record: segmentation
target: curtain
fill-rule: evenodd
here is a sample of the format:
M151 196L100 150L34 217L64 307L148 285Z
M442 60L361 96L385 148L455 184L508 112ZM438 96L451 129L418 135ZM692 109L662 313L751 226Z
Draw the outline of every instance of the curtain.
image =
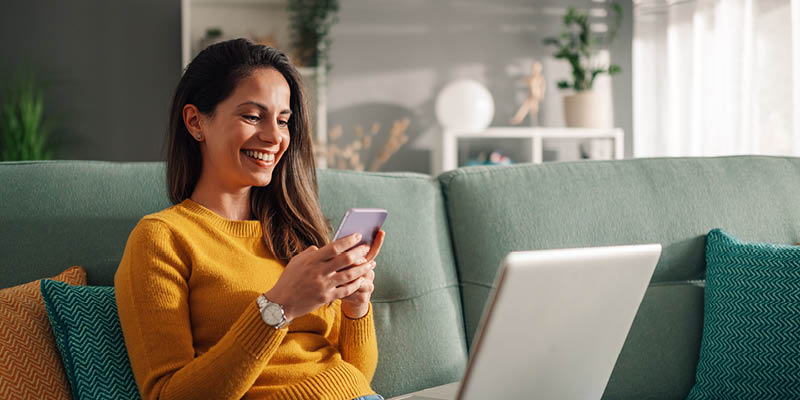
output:
M708 156L742 154L800 155L800 0L634 0L633 81L634 124L633 141L634 157L681 156Z

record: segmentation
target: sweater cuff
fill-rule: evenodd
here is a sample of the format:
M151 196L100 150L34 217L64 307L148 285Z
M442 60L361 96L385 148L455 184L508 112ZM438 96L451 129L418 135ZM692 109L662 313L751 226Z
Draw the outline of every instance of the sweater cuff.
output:
M235 341L239 343L243 348L257 359L262 360L274 353L282 342L288 331L288 328L276 329L268 325L263 321L255 299L247 307L241 316L233 325L230 330L233 335Z
M359 346L371 340L375 335L373 316L373 308L370 301L368 312L360 318L356 319L350 319L342 311L342 332L341 336L347 343L347 345L352 345Z

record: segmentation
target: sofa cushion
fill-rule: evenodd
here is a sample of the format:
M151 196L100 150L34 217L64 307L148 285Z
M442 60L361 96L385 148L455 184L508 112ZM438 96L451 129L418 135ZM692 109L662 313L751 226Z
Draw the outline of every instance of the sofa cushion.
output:
M693 382L701 335L702 302L698 302L705 266L704 254L705 234L712 228L721 226L739 232L746 237L792 244L800 235L800 185L791 183L800 181L800 158L742 156L738 157L645 159L515 165L506 167L467 167L440 175L462 290L467 338L470 344L500 261L509 251L650 243L661 243L663 251L642 306L635 319L605 393L606 398L681 398L687 395ZM655 332L651 340L641 340ZM676 325L666 325L667 319Z
M71 387L72 395L75 400L108 398L109 399L139 399L140 397L133 375L119 321L113 287L105 286L72 286L52 280L41 280L41 290L56 340Z
M71 399L69 384L61 361L40 290L40 280L0 290L0 361L0 399L9 399L23 397L41 399L60 399L67 400ZM86 272L81 266L73 266L50 279L73 285L86 285Z
M379 349L379 364L372 383L377 392L388 397L458 380L463 373L467 360L458 281L448 232L443 200L438 181L426 175L403 173L385 174L327 170L318 170L321 205L332 226L336 227L347 209L356 207L371 208L376 207L388 209L388 216L382 228L387 234L383 247L376 261L375 291L372 298Z
M707 269L705 297L705 312L701 352L696 374L696 381L688 399L715 399L800 398L800 246L742 242L722 230L716 229L708 233L706 249Z

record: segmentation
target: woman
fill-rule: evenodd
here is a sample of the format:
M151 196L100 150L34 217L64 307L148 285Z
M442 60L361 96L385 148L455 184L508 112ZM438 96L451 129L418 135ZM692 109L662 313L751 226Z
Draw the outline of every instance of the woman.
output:
M369 387L377 362L377 344L369 299L373 290L374 267L385 233L381 230L371 246L355 246L361 238L354 235L329 243L330 229L320 209L307 112L298 74L283 53L239 38L214 45L202 51L186 69L175 92L171 111L167 168L168 193L174 206L141 218L130 235L115 278L116 297L121 325L137 385L143 399L355 399L383 399Z

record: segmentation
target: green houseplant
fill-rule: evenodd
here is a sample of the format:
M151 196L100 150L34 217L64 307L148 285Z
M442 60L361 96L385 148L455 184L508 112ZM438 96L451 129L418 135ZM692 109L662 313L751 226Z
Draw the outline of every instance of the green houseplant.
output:
M327 96L326 91L328 87L327 73L331 68L329 53L332 41L330 35L332 27L338 22L339 0L287 0L287 11L289 19L289 29L293 50L292 62L299 67L298 71L306 79L308 91L308 100L312 110L311 115L318 152L327 154L326 146L318 144L327 142L326 138L328 133L327 122ZM318 157L319 166L327 166L327 157Z
M311 67L325 66L328 70L330 66L328 52L331 46L330 31L332 27L338 20L339 0L290 0L287 7L290 20L290 29L293 45L297 58L296 62L302 66Z
M44 160L52 158L52 151L48 142L50 127L43 118L44 102L44 84L38 79L32 71L18 73L12 77L3 89L0 99L0 160L6 161L19 160Z
M613 25L604 32L592 32L589 12L570 7L562 19L566 30L557 36L543 38L543 44L555 48L554 58L569 62L572 75L571 79L560 80L557 84L560 89L572 89L575 93L564 98L565 118L568 126L591 127L611 127L611 105L608 100L600 97L592 91L596 78L601 74L615 75L621 72L620 66L615 64L605 64L597 61L598 52L608 46L614 39L620 26L623 14L621 4L616 0L608 5L614 16Z

